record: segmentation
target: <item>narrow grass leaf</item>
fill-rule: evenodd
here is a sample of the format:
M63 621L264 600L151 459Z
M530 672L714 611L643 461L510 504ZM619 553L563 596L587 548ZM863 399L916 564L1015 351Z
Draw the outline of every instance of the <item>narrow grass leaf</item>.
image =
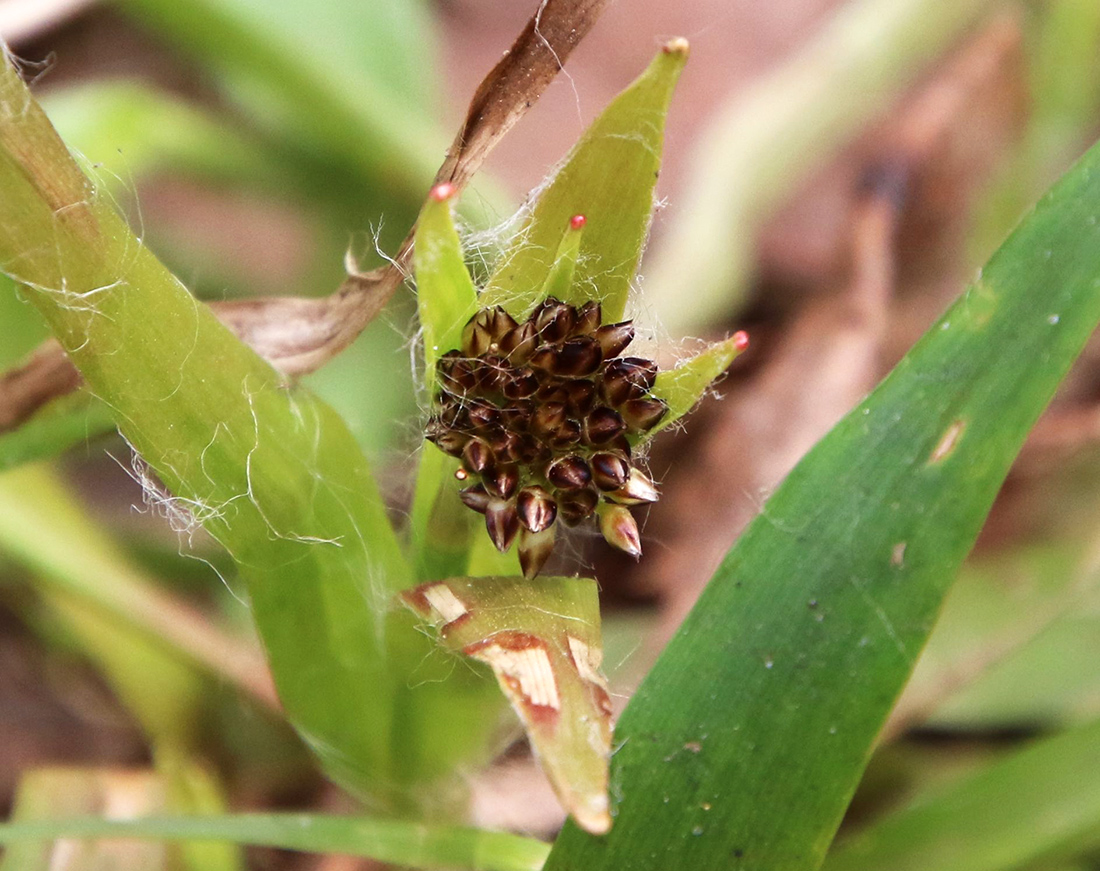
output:
M873 868L894 871L1009 871L1083 850L1093 850L1100 845L1100 741L1100 723L1095 723L1038 741L940 793L920 797L909 806L874 823L867 830L840 842L827 858L823 871L868 871Z
M247 584L251 607L288 717L337 781L391 811L417 805L423 794L411 784L439 779L457 760L479 751L486 741L468 718L457 713L446 735L437 715L441 709L461 707L463 691L480 692L476 678L464 674L441 686L448 663L424 660L432 644L413 630L411 615L393 611L391 596L414 580L363 454L338 416L304 389L292 387L221 324L139 242L78 168L9 63L0 70L0 228L0 264L24 286L92 389L112 407L121 430L157 478L136 467L150 495L185 528L200 523L232 553ZM444 801L442 788L429 798Z
M1095 146L1040 202L971 285L874 392L838 424L795 468L722 563L687 619L640 688L617 725L612 775L615 826L602 840L568 827L557 842L546 869L751 868L755 871L809 869L819 866L863 771L879 730L916 661L951 582L974 540L1020 445L1100 319L1100 151Z
M660 165L665 117L674 87L687 58L687 43L676 39L663 48L645 72L606 108L581 138L519 232L513 247L506 253L491 278L482 299L483 305L502 305L516 317L527 314L538 300L572 216L583 215L587 218L574 280L563 301L579 305L593 298L602 304L605 323L621 320L653 211L653 192Z
M549 848L540 841L514 835L473 829L373 819L368 817L344 817L304 814L257 814L207 817L154 818L123 821L88 818L22 822L0 825L0 843L9 845L53 839L98 838L160 840L224 840L236 843L318 853L338 853L369 858L410 868L455 868L473 871L539 871Z

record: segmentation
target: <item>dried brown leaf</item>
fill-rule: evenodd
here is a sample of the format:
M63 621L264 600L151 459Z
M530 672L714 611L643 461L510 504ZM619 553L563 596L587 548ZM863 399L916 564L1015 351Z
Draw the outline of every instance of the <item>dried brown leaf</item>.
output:
M217 317L272 365L291 377L315 371L349 345L382 309L405 278L412 250L413 233L411 229L397 256L384 267L362 274L349 262L348 275L334 295L318 298L276 297L211 304ZM482 81L472 100L465 119L435 179L461 188L468 182L497 143L533 105L560 70L569 55L595 22L608 0L541 0L536 12L507 53ZM77 388L81 381L57 344L48 342L21 368L0 376L0 433L16 427L42 405Z

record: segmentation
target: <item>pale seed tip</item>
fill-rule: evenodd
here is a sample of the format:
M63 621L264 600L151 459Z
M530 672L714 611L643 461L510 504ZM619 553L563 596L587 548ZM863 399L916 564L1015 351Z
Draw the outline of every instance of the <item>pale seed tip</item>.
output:
M570 220L570 227L574 230L581 230L586 224L586 217L581 214L573 216Z
M432 188L430 194L431 199L437 202L444 202L452 197L456 193L456 189L455 185L449 182L444 182Z
M748 333L744 331L737 331L732 338L735 348L738 352L742 352L748 348L750 341Z
M676 54L688 56L690 48L688 40L682 37L678 37L671 40L662 47L665 54Z

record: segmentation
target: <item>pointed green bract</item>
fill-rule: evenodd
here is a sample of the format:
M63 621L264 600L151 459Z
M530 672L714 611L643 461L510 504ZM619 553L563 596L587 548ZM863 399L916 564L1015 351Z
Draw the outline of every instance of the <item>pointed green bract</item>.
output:
M552 266L536 301L538 302L549 297L564 300L571 295L574 278L583 232L583 222L578 226L574 226L572 219L562 238Z
M695 407L715 381L722 376L731 364L747 346L747 338L744 333L739 333L726 340L712 345L698 354L682 362L672 369L659 372L651 393L668 404L668 412L652 430L646 434L647 438L676 422Z
M653 191L660 165L665 117L673 89L687 58L687 43L678 39L668 44L635 82L619 95L587 130L547 189L543 192L513 244L493 273L482 299L482 305L501 305L518 318L527 314L537 302L571 218L583 214L587 220L574 280L562 301L578 305L594 298L602 304L605 323L621 320L630 286L635 275L653 210Z
M426 584L402 594L402 599L415 613L439 627L441 643L490 666L524 725L535 753L563 805L586 829L602 834L610 825L607 791L611 709L606 681L601 672L602 649L598 598L595 582L587 579L543 577L534 580L512 577L455 578Z
M423 334L425 381L430 393L435 380L435 366L439 356L461 346L463 328L478 309L477 293L464 261L462 249L451 214L449 186L441 185L434 189L421 212L415 235L414 263L419 318Z
M833 429L794 469L726 557L685 622L632 699L617 726L612 776L615 826L602 840L568 827L555 845L546 870L752 867L755 871L809 871L818 867L854 792L880 730L925 641L956 571L970 548L1024 438L1100 320L1100 146L1096 146L1049 192L989 262L979 278L927 333L878 388Z

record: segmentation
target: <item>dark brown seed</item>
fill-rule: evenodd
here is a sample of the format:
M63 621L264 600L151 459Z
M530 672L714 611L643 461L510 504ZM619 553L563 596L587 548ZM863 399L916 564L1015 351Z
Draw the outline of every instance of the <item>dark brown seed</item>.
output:
M658 368L653 362L639 358L619 358L610 361L604 369L601 387L604 397L613 405L620 405L628 400L644 397L653 386Z
M486 442L476 438L470 440L465 446L462 453L463 465L468 471L479 473L486 469L494 460L493 453Z
M495 425L499 422L500 416L499 409L495 406L485 402L472 402L468 407L467 411L472 426L476 429L484 429Z
M564 339L572 333L576 320L575 309L556 300L547 299L532 317L540 336L544 342L558 342Z
M603 354L598 342L594 339L589 337L582 337L569 340L561 344L551 365L546 367L556 375L573 378L591 375L599 368L603 360Z
M473 361L460 356L459 352L453 351L441 358L437 369L442 387L454 394L463 395L475 389L477 385L477 377L474 370Z
M517 323L513 317L501 307L497 306L492 309L489 327L494 342L499 343L506 335L517 327Z
M571 413L578 418L587 414L591 409L595 401L596 391L595 384L589 380L570 380L564 387L567 397L567 402Z
M549 372L554 372L558 355L558 350L556 346L550 345L542 345L534 352L529 361L531 366L537 369Z
M521 440L519 435L509 430L502 429L484 437L497 460L503 463L517 462L520 458L520 452Z
M571 455L554 460L548 467L546 472L547 478L554 486L564 490L579 490L587 486L591 480L591 472L587 463L582 457Z
M453 429L439 421L430 421L426 429L426 438L433 443L443 452L452 456L460 456L468 440L469 436Z
M536 375L528 368L510 370L508 377L503 381L502 390L504 396L512 400L522 399L532 396L539 387L539 381Z
M504 465L486 470L483 474L483 482L487 491L491 494L502 499L510 499L514 494L518 485L519 477L518 469L514 466L508 465Z
M538 334L534 323L527 322L518 326L503 336L499 343L499 349L513 365L521 365L528 360L535 350L538 344Z
M499 551L503 553L508 550L520 529L520 524L517 512L513 504L504 500L494 499L487 504L485 512L486 526L490 538Z
M480 483L471 487L461 490L459 494L461 501L470 508L480 513L484 514L491 500L491 498L485 489Z
M630 399L619 408L623 418L630 429L634 431L643 432L650 430L664 417L668 409L666 403L660 399L650 398Z
M499 393L510 376L511 370L503 358L495 355L484 355L478 362L476 370L479 390L490 393Z
M551 436L557 432L566 419L567 408L563 402L546 402L536 406L531 421L531 430L538 435Z
M635 334L631 320L618 323L603 325L596 331L595 336L603 351L605 359L616 357L631 343Z
M594 482L601 490L608 491L616 490L626 484L630 471L630 466L627 460L616 454L606 452L594 453L590 460Z
M595 301L588 301L577 311L576 322L573 332L577 335L593 335L601 323L601 307L599 303Z
M503 426L509 429L517 431L525 430L530 424L535 407L532 402L524 400L515 400L500 410L500 419Z
M521 527L519 535L518 552L521 568L525 577L529 579L536 577L543 567L554 549L556 528L551 526L539 533L531 533Z
M581 490L569 494L565 494L558 500L559 516L567 525L573 526L590 516L596 508L600 498L593 490Z
M483 323L482 312L469 321L464 328L462 338L462 350L467 357L477 357L489 351L493 341L491 333L487 326Z
M582 435L582 426L578 421L571 419L565 419L559 427L550 434L548 440L551 447L556 450L567 449L580 442Z
M559 402L567 405L569 401L569 392L566 388L566 383L556 379L548 379L542 384L536 394L536 401L542 403Z
M599 407L586 417L584 425L584 437L587 443L594 445L604 445L622 433L626 426L621 415L612 409L604 407Z
M516 501L520 521L529 532L537 533L546 529L553 524L557 514L557 504L547 491L537 485L524 488L520 491Z

